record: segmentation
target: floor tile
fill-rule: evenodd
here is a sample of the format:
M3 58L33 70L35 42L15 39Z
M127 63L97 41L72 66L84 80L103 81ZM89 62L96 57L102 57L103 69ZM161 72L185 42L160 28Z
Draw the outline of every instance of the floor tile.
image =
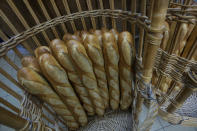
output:
M9 95L7 92L0 88L0 97L3 98Z
M155 131L163 129L162 128L162 126L159 121L158 117L157 117L151 129L151 131Z
M12 66L8 64L5 60L1 59L0 61L1 65L1 68L9 74L15 79L16 79L17 73L17 72Z
M10 112L12 112L12 113L17 115L17 113L8 107L1 103L0 102L0 107L1 107ZM0 125L1 125L1 124L0 123ZM1 130L0 129L0 131L1 131Z
M0 131L15 131L15 130L6 126L0 124Z
M158 116L155 120L155 121L151 129L151 131L156 131L163 128L162 127L162 126L159 120L159 118ZM140 123L142 123L146 117L148 110L143 104L142 109L142 113L141 111L139 119ZM162 131L163 131L163 130L162 129Z
M161 127L165 127L171 125L171 124L164 120L160 117L158 117L158 121L159 120L161 125L163 126Z
M10 95L8 96L3 98L5 99L11 104L17 107L18 108L20 108L20 101L16 99L16 98Z
M18 94L22 96L24 95L24 91L22 89L21 91L17 91Z
M10 58L11 61L14 61L16 55L13 50L9 50L6 55Z
M22 90L16 85L8 79L2 75L0 73L0 81L4 84L9 88L15 92L21 92Z
M20 69L22 67L21 63L21 59L16 55L15 56L14 62Z
M166 127L165 126L164 131L197 131L194 127L188 127L177 125L174 125Z
M143 104L142 109L142 110L140 114L139 119L140 123L143 122L146 117L148 109L147 111L147 109Z
M164 131L164 129L162 128L158 130L155 131Z

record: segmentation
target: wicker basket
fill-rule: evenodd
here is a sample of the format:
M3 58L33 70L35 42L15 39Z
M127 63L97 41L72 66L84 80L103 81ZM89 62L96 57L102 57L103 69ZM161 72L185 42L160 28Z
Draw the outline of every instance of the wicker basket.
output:
M21 67L20 60L24 55L33 55L33 50L37 47L43 45L47 45L55 38L61 38L66 32L73 33L79 30L83 30L107 28L109 29L114 28L120 32L126 30L132 33L135 46L137 51L136 55L135 72L136 73L133 106L127 111L108 111L103 118L96 117L90 118L90 123L79 130L122 130L150 130L156 116L159 115L165 120L174 124L179 124L187 126L197 126L197 116L196 107L193 103L197 102L196 96L197 82L197 50L197 25L197 5L191 0L142 0L138 1L134 0L99 0L95 1L91 0L38 0L34 1L26 0L2 0L0 6L0 38L4 41L0 45L0 53L1 59L0 66L0 88L5 94L10 96L23 106L28 103L38 110L36 118L34 121L27 119L28 117L22 117L18 115L21 112L19 104L14 105L4 98L0 97L0 102L3 106L0 107L0 123L4 124L13 128L26 130L31 126L38 128L39 124L44 126L45 129L52 130L62 129L65 125L61 118L55 114L53 110L46 104L39 101L34 97L24 94L24 88L16 81L16 71ZM139 116L143 102L149 109L146 117L143 123L139 122ZM160 45L164 40L165 33L169 33L169 37L167 40L165 49ZM169 31L164 26L165 19L170 25ZM44 122L38 123L37 117L44 119ZM183 32L185 24L187 27L187 33ZM29 112L36 113L29 108ZM15 53L15 58L10 56ZM167 91L163 90L167 85ZM186 42L181 45L182 41ZM179 53L176 53L177 49Z

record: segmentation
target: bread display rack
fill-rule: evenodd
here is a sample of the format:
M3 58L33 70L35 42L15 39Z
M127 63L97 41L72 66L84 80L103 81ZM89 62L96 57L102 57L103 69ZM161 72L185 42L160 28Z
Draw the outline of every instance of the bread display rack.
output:
M81 0L2 0L0 6L0 58L0 123L14 129L23 131L30 130L56 131L61 130L101 131L99 130L110 131L149 131L155 120L156 116L160 116L163 119L172 124L186 126L197 126L197 43L197 3L192 0ZM144 104L147 109L145 118L142 122L140 114Z

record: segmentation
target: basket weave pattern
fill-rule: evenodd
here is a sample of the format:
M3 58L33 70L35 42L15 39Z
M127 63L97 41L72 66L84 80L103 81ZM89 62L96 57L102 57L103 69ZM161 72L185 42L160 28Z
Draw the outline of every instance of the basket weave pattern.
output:
M56 17L52 18L48 13L50 8L46 8L42 1L38 0L37 3L40 7L48 21L40 22L28 0L24 0L25 5L36 22L37 25L29 26L24 18L26 14L21 14L15 3L11 0L9 0L3 4L10 7L25 28L23 31L18 31L13 22L9 19L5 13L5 9L0 7L1 21L8 25L2 28L0 32L0 38L4 41L0 45L0 56L3 59L16 70L20 69L6 54L12 49L18 57L22 58L24 54L18 50L19 45L21 45L31 54L33 54L33 48L43 45L43 38L45 39L44 43L49 43L51 39L48 31L56 37L61 39L61 32L57 31L59 26L64 33L69 32L67 28L68 23L70 24L73 31L77 31L77 24L81 22L80 26L85 30L90 29L87 24L91 24L93 29L99 28L97 26L98 22L100 27L111 28L115 28L119 30L129 30L133 35L135 41L134 42L137 50L136 63L136 78L135 85L137 86L134 92L135 96L134 97L135 99L131 110L125 112L121 111L107 112L103 118L90 118L91 120L89 124L80 130L133 130L146 130L150 129L153 122L157 114L158 114L166 120L172 123L177 124L197 126L197 116L194 104L191 105L191 101L196 102L196 93L193 93L185 102L185 103L177 101L182 91L186 88L196 92L197 82L196 78L197 66L197 61L190 60L195 51L193 48L197 47L195 40L197 29L196 25L197 21L197 13L195 4L191 5L191 0L186 0L182 3L175 2L177 3L170 2L168 8L161 4L165 0L160 0L154 3L152 0L148 1L142 0L140 5L136 4L136 0L130 1L132 6L131 10L127 9L127 0L122 0L122 9L115 9L116 2L109 0L109 8L105 9L104 6L106 4L103 0L99 0L98 4L100 8L96 9L93 9L93 1L89 0L86 1L87 7L87 11L82 11L83 5L81 5L79 0L75 0L78 11L74 12L70 11L75 7L70 6L67 0L62 1L66 11L66 14L61 14L61 10L58 9L57 4L54 0L50 1ZM171 26L175 21L175 30L183 23L195 25L192 31L181 56L174 55L170 51L170 49L165 51L159 48L161 42L163 37L161 37L165 29L161 26L157 25L157 18L153 16L157 14L154 10L162 11L156 8L156 5L161 6L166 14L166 21L171 22ZM159 79L166 77L172 80L170 90L173 90L175 86L179 83L183 85L180 90L175 96L169 93L164 93L158 89L159 86L162 82L158 80L155 85L151 85L151 79L154 74L152 71L156 72ZM147 116L143 123L138 123L138 118L144 98L149 101L149 108ZM20 88L23 89L17 81L12 78L4 69L0 68L0 73ZM19 101L23 98L14 92L1 81L0 85L4 86L3 90L16 97ZM145 54L146 48L152 49L151 55L146 58L143 54ZM167 112L170 105L172 109L179 108L174 114ZM3 99L0 102L3 103L12 109L12 105L7 104ZM139 8L140 12L136 12L137 6L135 5L142 6ZM8 35L10 29L15 35ZM177 33L171 35L173 40ZM13 109L17 113L19 113L19 109ZM58 121L62 122L61 118L57 117ZM155 94L159 95L158 101L156 101L157 96ZM48 109L45 105L41 108ZM135 38L139 37L139 43ZM111 27L109 27L109 20L111 23ZM55 117L56 117L54 113L50 112ZM158 20L159 21L164 22L164 20ZM150 66L146 64L150 62ZM56 123L50 122L54 125ZM117 24L120 23L121 27ZM145 12L147 9L147 15ZM161 19L165 16L161 16Z

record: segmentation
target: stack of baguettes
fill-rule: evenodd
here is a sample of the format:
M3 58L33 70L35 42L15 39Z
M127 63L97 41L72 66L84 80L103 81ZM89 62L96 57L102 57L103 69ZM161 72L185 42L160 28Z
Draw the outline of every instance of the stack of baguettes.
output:
M107 108L115 110L119 108L125 110L129 108L132 102L132 93L133 71L132 69L135 57L135 51L131 34L126 31L119 33L113 29L109 31L105 29L101 30L94 30L77 32L74 34L64 34L63 40L57 39L52 40L49 46L39 46L34 52L36 56L27 56L22 59L22 63L23 67L19 70L17 75L19 81L25 88L27 92L37 96L51 106L57 114L63 118L68 127L72 130L76 129L87 124L87 115L90 116L97 115L102 116Z

